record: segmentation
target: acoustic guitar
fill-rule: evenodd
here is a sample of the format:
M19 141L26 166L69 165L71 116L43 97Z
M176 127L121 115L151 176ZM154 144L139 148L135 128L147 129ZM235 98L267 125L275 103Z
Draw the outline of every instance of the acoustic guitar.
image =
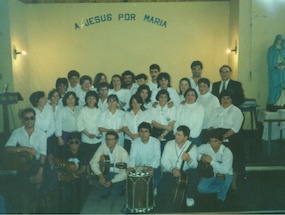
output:
M188 175L183 171L183 167L185 162L183 159L183 161L180 168L180 175L181 176L177 177L175 188L174 190L174 194L173 203L174 207L179 207L181 208L185 202L185 193L188 182ZM188 153L194 145L193 141L185 152Z
M53 166L52 168L59 170L62 174L63 176L62 180L66 181L70 181L74 179L73 174L73 173L77 171L77 165L73 162L69 162L57 161Z
M99 162L100 170L102 174L108 174L110 170L111 167L114 167L120 169L125 169L127 168L127 164L123 162L113 163L111 163L110 158L108 155L101 155L100 158Z
M22 170L27 171L31 169L32 165L43 165L39 162L34 160L35 157L29 152L25 151L21 151L19 152L5 152L3 155L2 159L3 167L4 169L13 170Z

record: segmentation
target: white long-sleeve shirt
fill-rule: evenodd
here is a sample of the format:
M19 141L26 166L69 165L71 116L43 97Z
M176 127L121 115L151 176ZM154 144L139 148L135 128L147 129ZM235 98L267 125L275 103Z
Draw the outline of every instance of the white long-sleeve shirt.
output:
M180 149L174 139L166 143L162 156L161 160L161 164L163 168L163 171L168 172L172 172L172 168L176 168L180 169L182 164L182 154L187 150L191 143L191 142L187 140L182 148ZM190 151L188 153L190 157L190 161L188 162L184 162L183 170L185 171L191 168L193 168L191 169L197 168L198 163L197 158L197 146L194 144Z
M213 112L211 117L209 121L209 127L218 128L231 129L236 133L238 133L242 125L242 124L244 117L240 109L233 105L231 105L227 108L225 109L221 104L220 106L216 108Z
M77 119L80 109L77 105L74 110L73 112L67 105L59 110L56 116L55 123L56 121L56 130L55 134L58 138L58 136L62 136L62 131L71 132L72 132L77 130Z
M213 110L220 106L220 103L218 98L209 92L206 92L208 93L198 96L197 101L197 103L201 104L204 108L205 114L204 116L203 129L208 129L209 127L209 120L212 114Z
M82 131L85 130L90 134L95 134L97 137L100 133L98 129L100 124L100 116L101 112L100 110L96 108L92 108L92 109L85 106L80 111L78 115L77 124L77 130L80 132L82 132L81 138L82 142L92 144L96 144L100 142L101 142L101 138L90 138L83 133Z
M117 109L113 115L109 110L109 109L102 112L100 118L101 116L99 127L108 129L112 129L115 130L120 129L123 127L123 123L125 115L125 112L121 110ZM118 135L119 135L119 139L118 144L121 144L119 145L124 146L124 134L123 132L119 132ZM106 136L106 132L103 132L103 138L104 140Z
M35 149L37 152L36 158L37 160L39 159L41 154L46 156L47 152L47 138L46 133L39 129L35 128L34 129L33 133L29 136L26 131L24 126L21 127L16 129L12 132L12 133L5 146L5 147L14 146L14 148L18 144L22 147L29 147Z
M123 89L123 88L117 91L113 90L115 89L110 89L109 91L109 95L113 94L117 95L117 96L119 100L119 102L123 102L126 103L123 107L123 108L126 112L128 110L130 106L129 107L129 103L131 96L131 91L127 89Z
M160 141L154 137L150 136L147 144L143 143L140 137L135 139L132 143L131 149L130 151L130 155L128 167L143 166L147 166L155 168L157 168L160 166L161 152L160 145Z
M190 137L195 138L199 136L202 130L204 119L204 107L196 102L192 104L185 103L184 105L181 104L177 109L175 128L174 130L176 131L177 127L181 125L183 125L187 126L190 130Z
M172 108L168 108L168 105L166 105L162 108L159 104L154 109L152 106L151 110L151 114L152 120L162 125L168 125L170 122L175 121L176 117L176 108L174 105Z
M136 115L134 114L133 110L132 110L125 113L125 119L123 125L129 129L132 134L137 134L138 132L138 125L139 127L140 123L145 122L151 123L152 120L151 119L149 110L145 110L145 111L140 110ZM132 140L126 133L125 138L125 139Z
M212 162L211 160L210 164L213 168L214 173L228 174L232 175L233 174L233 170L232 166L233 162L233 155L229 148L228 148L221 144L218 152L216 154L209 143L205 144L202 144L202 145L198 147L198 159L200 162L202 155L208 155L212 158Z
M176 106L179 106L180 102L180 100L179 96L177 92L174 88L170 87L168 87L167 90L169 94L170 100L169 102L174 102L172 103ZM157 93L162 89L160 88L156 88L153 92L152 90L152 94L151 98L152 102L157 102L156 97Z
M121 162L123 162L127 164L128 162L129 157L127 151L121 146L117 144L112 154L104 141L102 143L90 161L90 164L91 168L96 175L100 175L101 173L99 163L101 154L102 155L108 155L110 158L110 162L114 164ZM111 167L110 170L112 172L119 173L114 176L115 177L111 180L113 184L114 183L126 180L127 176L125 169L120 169Z
M55 122L53 112L51 108L47 105L46 104L41 112L38 108L34 107L33 108L36 114L35 117L35 127L45 132L46 132L47 137L49 137L53 135L55 131Z

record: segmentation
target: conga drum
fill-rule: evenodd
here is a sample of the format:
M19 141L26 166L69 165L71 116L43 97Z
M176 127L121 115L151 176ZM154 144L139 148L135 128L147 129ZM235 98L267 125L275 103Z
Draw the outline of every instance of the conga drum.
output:
M138 213L147 212L154 208L155 206L154 196L153 191L154 187L153 182L153 175L147 172L147 167L138 167L133 171L128 173L127 182L127 206L126 206L130 211L132 214L133 212Z

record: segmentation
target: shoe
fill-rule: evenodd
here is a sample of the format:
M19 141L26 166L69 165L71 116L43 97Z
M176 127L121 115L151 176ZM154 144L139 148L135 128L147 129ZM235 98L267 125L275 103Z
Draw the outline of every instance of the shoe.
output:
M154 189L153 193L155 197L157 194L157 188L154 188Z
M190 207L194 206L195 202L193 198L186 198L186 204L189 208Z

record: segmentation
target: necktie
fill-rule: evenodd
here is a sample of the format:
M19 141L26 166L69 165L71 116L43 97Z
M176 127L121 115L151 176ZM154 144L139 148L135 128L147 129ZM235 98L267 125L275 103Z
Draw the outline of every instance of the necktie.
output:
M223 82L223 84L222 91L226 89L225 82Z

